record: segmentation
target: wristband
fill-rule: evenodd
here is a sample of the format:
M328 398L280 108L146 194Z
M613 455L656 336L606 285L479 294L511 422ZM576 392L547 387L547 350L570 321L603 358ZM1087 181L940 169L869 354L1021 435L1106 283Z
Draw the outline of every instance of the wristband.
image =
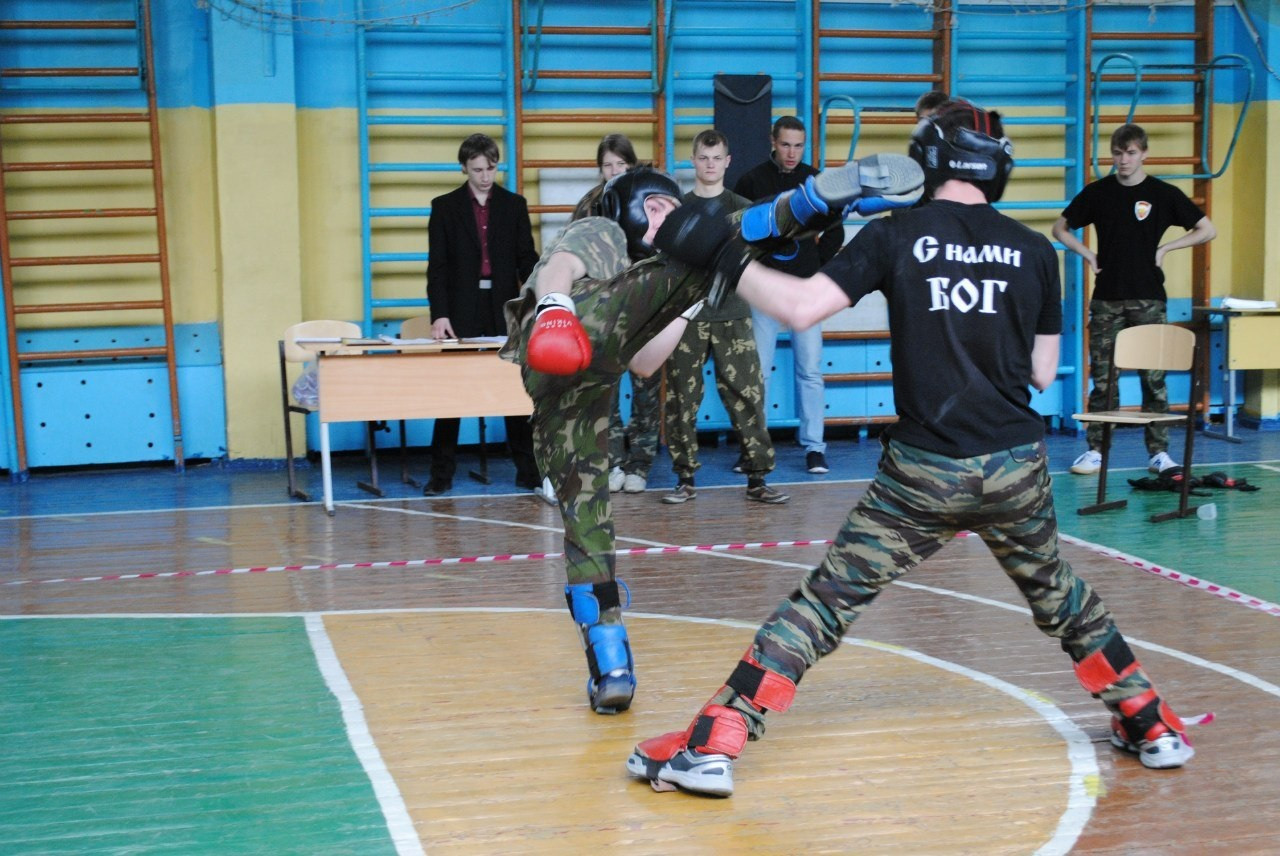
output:
M569 295L558 292L550 292L539 300L536 306L536 314L540 314L548 309L557 308L570 312L576 319L576 307L572 299Z
M680 317L689 322L693 322L696 317L702 310L705 302L704 300L699 300L683 312Z

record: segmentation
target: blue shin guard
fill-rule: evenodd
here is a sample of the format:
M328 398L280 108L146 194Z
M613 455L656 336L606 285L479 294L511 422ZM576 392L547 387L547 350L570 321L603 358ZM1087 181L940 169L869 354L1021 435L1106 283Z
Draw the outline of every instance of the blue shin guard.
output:
M586 654L590 675L587 685L588 701L595 712L602 714L615 714L629 709L635 690L634 664L625 627L622 623L609 624L601 623L602 613L611 608L621 608L617 580L603 583L566 584L565 595L573 620L577 623Z

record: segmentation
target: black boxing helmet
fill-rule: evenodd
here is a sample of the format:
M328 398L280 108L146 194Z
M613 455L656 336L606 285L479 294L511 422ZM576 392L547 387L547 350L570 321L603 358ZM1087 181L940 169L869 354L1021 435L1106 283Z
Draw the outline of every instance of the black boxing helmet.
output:
M943 104L933 116L922 118L913 133L908 153L924 169L926 192L930 195L944 182L952 178L972 183L982 190L988 202L993 203L1001 199L1014 164L1012 143L1004 136L998 112L981 109L966 101L958 100Z
M649 257L655 253L654 248L641 242L649 227L649 220L644 208L645 199L654 195L669 196L679 201L682 195L678 184L666 174L649 167L642 166L633 168L612 178L605 186L599 200L600 215L616 222L622 227L627 239L628 254L633 261Z

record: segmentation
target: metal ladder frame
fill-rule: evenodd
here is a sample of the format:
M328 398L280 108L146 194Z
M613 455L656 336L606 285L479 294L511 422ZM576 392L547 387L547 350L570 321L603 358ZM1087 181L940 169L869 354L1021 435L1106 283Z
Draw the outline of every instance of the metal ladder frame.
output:
M28 470L20 375L24 363L93 359L126 359L162 356L166 361L171 412L175 470L182 473L185 469L175 350L160 146L149 0L137 0L137 19L87 20L0 20L0 29L44 31L136 30L138 34L138 67L33 67L0 69L0 83L5 79L70 80L137 77L146 97L146 112L8 113L0 117L0 125L72 123L148 123L150 159L142 160L8 163L0 141L0 271L3 277L5 321L7 336L7 367L11 383L13 480L25 481ZM96 208L18 211L8 210L4 176L11 173L117 169L151 171L154 206L149 208ZM17 316L64 312L161 310L165 344L157 346L18 352ZM119 217L154 217L157 253L12 258L9 225L13 221ZM161 295L158 299L47 304L19 304L13 269L21 267L140 263L158 263ZM47 86L43 91L63 91L78 87Z

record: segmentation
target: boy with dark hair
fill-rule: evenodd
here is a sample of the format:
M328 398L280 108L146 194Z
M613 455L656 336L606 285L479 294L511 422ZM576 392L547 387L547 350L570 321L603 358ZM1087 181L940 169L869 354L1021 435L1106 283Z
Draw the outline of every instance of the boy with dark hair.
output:
M805 450L807 472L821 474L829 471L825 456L824 426L825 418L825 387L822 369L823 336L820 326L790 329L796 408L799 421L796 440ZM819 171L802 160L807 142L804 123L795 116L782 116L774 122L771 133L772 157L741 176L734 189L736 193L753 202L767 201L800 186ZM844 238L843 223L832 223L817 239L807 237L765 259L766 266L798 276L811 276L839 250ZM769 385L777 339L785 326L766 314L753 310L753 324L765 382Z
M1145 173L1144 164L1148 154L1148 139L1143 127L1128 123L1117 128L1110 139L1114 173L1087 185L1070 203L1052 227L1053 236L1068 249L1082 256L1095 275L1094 288L1089 304L1089 347L1092 388L1088 398L1088 411L1099 411L1118 407L1118 391L1110 388L1110 368L1115 339L1120 330L1141 324L1165 323L1167 296L1164 286L1163 260L1170 251L1207 242L1216 236L1216 229L1207 216L1178 188ZM1144 439L1150 459L1149 470L1157 473L1179 465L1168 453L1168 426L1159 423L1146 425ZM1143 411L1168 412L1168 399L1163 370L1139 371ZM1101 467L1102 424L1089 422L1086 432L1088 447L1069 468L1076 474L1095 474ZM1090 250L1072 231L1093 224L1097 238L1097 252ZM1189 231L1166 243L1159 243L1167 229L1176 225Z
M740 441L739 463L748 480L746 498L771 505L787 502L790 497L766 485L765 476L774 469L775 455L764 412L764 386L759 355L755 343L750 307L741 298L731 294L717 307L706 307L692 320L667 363L666 438L678 484L661 502L679 505L696 498L695 473L699 466L697 451L697 415L703 399L703 367L709 355L714 359L716 389ZM717 130L707 128L694 137L692 152L695 175L695 189L684 196L684 203L712 199L727 212L743 210L751 203L724 187L724 177L731 160L727 138Z
M467 181L455 190L432 200L428 228L429 254L427 270L427 293L432 321L432 337L439 339L490 336L505 333L504 304L515 296L538 260L526 200L494 183L501 154L495 140L479 132L466 138L459 147L458 160ZM433 427L431 476L422 493L430 497L451 491L455 471L460 419L436 419ZM527 416L508 416L504 422L516 472L516 486L536 491L542 484L533 456L532 435Z

